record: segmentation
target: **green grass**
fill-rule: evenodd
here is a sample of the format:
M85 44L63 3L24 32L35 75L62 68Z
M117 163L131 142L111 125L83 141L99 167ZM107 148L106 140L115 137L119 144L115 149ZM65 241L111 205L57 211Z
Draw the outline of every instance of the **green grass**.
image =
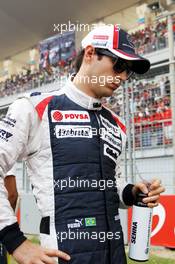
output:
M154 256L150 256L150 257L149 261L145 262L142 263L149 264L175 264L175 260L172 259L162 258ZM128 264L133 264L140 263L142 262L131 261L133 260L128 259ZM9 260L8 264L17 264L14 260L10 259L12 260Z
M142 263L148 264L175 264L175 260L166 258L159 257L152 255L151 254L149 261L148 261ZM128 259L128 264L133 264L140 263L142 262L139 262L133 261L128 258L127 261Z

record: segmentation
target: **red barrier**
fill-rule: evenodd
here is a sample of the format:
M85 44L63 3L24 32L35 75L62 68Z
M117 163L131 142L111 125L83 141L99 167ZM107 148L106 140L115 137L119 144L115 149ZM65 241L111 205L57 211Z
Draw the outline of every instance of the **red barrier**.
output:
M151 238L151 245L153 245L169 247L175 248L175 195L162 195L160 199L160 203L159 206L154 208L153 213L153 220ZM130 234L131 218L132 214L132 210L131 207L128 211L128 240L129 242Z
M158 112L154 114L144 117L143 115L143 117L137 116L134 117L134 122L137 126L137 124L142 124L142 122L144 126L144 122L146 124L150 122L152 123L153 122L155 123L157 121L163 121L159 123L163 123L163 122L167 124L168 125L172 125L172 120L171 122L172 116L172 112L171 108L169 108L167 109L166 110L162 112ZM170 121L165 121L168 120Z

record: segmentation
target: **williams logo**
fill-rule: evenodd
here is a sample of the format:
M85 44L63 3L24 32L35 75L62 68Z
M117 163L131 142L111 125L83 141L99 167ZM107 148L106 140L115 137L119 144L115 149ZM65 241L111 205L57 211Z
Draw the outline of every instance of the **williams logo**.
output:
M131 243L134 243L135 245L136 241L137 227L137 222L133 222L132 225L131 238Z
M75 122L79 123L86 122L90 122L90 117L88 112L86 111L64 111L54 110L50 112L52 113L51 114L52 122L68 122L70 123Z

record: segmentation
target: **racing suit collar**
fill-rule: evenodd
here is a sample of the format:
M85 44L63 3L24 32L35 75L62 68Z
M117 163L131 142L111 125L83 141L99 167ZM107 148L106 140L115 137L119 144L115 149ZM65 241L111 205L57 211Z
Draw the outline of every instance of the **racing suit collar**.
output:
M65 93L68 97L71 100L84 108L91 110L101 110L102 106L101 101L100 99L94 98L88 95L77 88L69 78L65 86Z

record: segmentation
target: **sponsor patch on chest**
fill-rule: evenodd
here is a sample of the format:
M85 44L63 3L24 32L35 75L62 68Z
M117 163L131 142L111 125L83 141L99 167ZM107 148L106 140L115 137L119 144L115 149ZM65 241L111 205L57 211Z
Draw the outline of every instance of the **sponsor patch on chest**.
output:
M112 133L117 136L120 135L120 130L118 126L116 125L114 125L108 120L102 116L100 116L102 124L106 129L108 132Z
M104 144L104 155L107 156L116 163L117 161L118 156L122 153L121 152L120 150L117 150L113 148L106 144Z
M56 125L55 128L55 134L56 138L72 138L77 137L88 138L92 138L92 130L90 126L81 126L73 125L75 126L67 125Z
M54 110L51 111L51 116L52 122L70 122L68 123L75 122L79 123L86 122L90 122L90 117L88 112L86 111L74 111L70 110L66 111Z
M100 116L102 124L103 125L105 129L103 134L102 135L102 140L106 141L105 142L104 147L104 155L107 156L115 162L120 154L121 154L122 148L122 137L120 128L116 125L113 124L108 120L102 116Z

